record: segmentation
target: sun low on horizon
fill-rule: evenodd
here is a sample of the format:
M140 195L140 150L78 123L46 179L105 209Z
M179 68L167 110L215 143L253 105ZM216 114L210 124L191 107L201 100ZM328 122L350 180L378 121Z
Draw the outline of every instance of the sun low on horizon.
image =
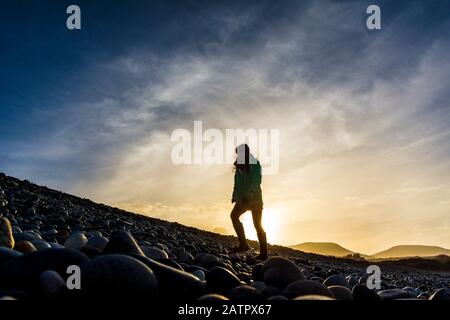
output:
M268 235L268 242L275 244L280 243L281 234L282 230L280 228L280 217L276 215L278 213L276 209L265 209L264 212L262 222L264 229ZM247 238L251 240L258 240L257 236L256 231L253 226L253 221L250 211L243 216L242 220L245 230L249 230L246 234Z

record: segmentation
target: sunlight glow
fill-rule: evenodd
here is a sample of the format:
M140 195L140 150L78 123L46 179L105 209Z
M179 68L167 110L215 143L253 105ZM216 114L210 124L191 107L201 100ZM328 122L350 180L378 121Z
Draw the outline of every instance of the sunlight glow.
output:
M267 241L270 243L276 243L279 239L279 225L278 212L273 209L269 208L263 210L263 214L262 223L267 235ZM243 223L247 239L253 240L257 240L257 236L256 231L253 225L252 215L250 211L247 211L241 218L241 222Z

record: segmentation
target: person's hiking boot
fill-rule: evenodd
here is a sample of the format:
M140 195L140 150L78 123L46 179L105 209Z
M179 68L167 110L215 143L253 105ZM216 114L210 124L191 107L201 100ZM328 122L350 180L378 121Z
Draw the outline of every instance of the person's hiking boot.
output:
M253 258L256 260L259 261L264 261L268 259L268 257L267 253L261 253Z
M247 256L246 259L247 264L252 265L258 264L259 263L268 259L268 255L263 253L263 254L260 253L259 255Z

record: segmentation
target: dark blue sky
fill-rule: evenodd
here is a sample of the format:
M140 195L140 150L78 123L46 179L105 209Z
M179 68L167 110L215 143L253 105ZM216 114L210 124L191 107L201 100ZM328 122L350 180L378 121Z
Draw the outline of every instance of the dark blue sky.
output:
M382 7L383 31L371 33L364 28L366 16L365 9L372 1L318 1L315 6L323 7L324 17L328 9L338 4L344 6L343 10L324 18L330 23L325 23L310 14L313 1L307 1L54 1L17 1L5 0L0 3L0 89L0 143L1 151L0 166L9 173L21 176L29 174L38 179L49 179L47 167L65 174L73 172L54 159L35 159L30 165L28 157L16 157L14 150L22 150L51 142L63 125L70 125L70 117L75 107L107 99L120 100L120 93L136 87L141 87L152 81L158 82L160 74L164 72L158 65L144 75L122 76L98 68L120 58L129 56L144 60L151 56L166 61L182 56L215 57L229 57L235 61L247 61L264 49L265 45L278 36L284 36L288 29L293 35L292 41L307 41L306 46L281 58L294 69L298 66L302 67L303 78L313 85L326 82L333 87L352 80L355 60L372 66L372 78L365 78L355 90L368 90L380 79L394 80L404 78L415 72L423 56L436 40L449 38L450 3L446 1L375 1ZM65 26L66 7L74 2L82 8L82 31L68 31ZM292 80L278 63L268 69L267 79L274 86ZM160 117L191 114L190 110L163 105L157 108ZM370 45L376 41L385 42L384 52L378 52L377 61L363 59ZM447 97L437 97L431 109L447 107ZM78 165L95 171L86 157L80 157ZM100 140L88 149L107 148L108 142ZM292 27L298 25L298 35L307 32L306 36L296 38ZM21 162L29 170L21 172ZM353 19L346 19L351 11ZM43 170L42 175L32 173Z

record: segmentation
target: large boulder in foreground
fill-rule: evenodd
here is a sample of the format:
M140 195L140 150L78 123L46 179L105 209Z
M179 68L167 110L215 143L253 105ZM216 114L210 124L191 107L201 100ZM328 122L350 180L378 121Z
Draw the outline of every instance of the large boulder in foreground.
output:
M281 289L283 289L288 285L293 282L306 279L298 266L291 261L287 259L280 257L272 257L265 262L263 266L263 276L265 284L275 286Z
M137 254L143 256L145 255L133 237L129 232L121 230L113 232L110 236L108 243L105 246L103 252L105 254Z
M158 280L160 297L167 298L172 300L181 301L193 300L201 296L204 292L204 283L195 276L187 272L177 269L144 256L137 255L133 255L133 257L140 261L153 270Z
M315 295L326 296L334 299L335 297L333 293L326 286L319 282L311 280L299 280L288 285L283 292L283 295L291 299L301 296L310 295Z
M81 267L90 260L88 257L82 253L76 250L66 249L55 249L51 248L30 253L10 260L0 268L0 289L14 289L27 291L36 289L39 283L38 280L41 273L48 270L52 270L58 273L65 280L70 274L67 273L67 268L72 265Z
M366 285L358 284L353 287L352 294L354 300L361 301L374 301L381 300L381 299L375 291L369 289Z
M450 299L450 292L448 289L444 288L440 288L430 296L429 300L440 300L449 301Z
M413 294L407 291L400 289L385 289L387 290L380 291L378 292L378 296L383 300L391 300L404 299L415 298L417 297Z
M236 287L241 285L240 279L229 270L222 267L217 266L210 269L206 275L206 279L207 289L212 293L223 294Z
M22 253L19 251L14 250L4 247L0 247L0 267L4 264L8 262L9 260L22 256Z
M134 297L138 298L142 297L150 298L158 296L158 281L155 275L151 269L143 263L132 257L126 255L114 254L97 257L84 265L81 270L81 289L80 294L84 297L91 297L103 299L106 297L116 299L122 296L126 299Z

